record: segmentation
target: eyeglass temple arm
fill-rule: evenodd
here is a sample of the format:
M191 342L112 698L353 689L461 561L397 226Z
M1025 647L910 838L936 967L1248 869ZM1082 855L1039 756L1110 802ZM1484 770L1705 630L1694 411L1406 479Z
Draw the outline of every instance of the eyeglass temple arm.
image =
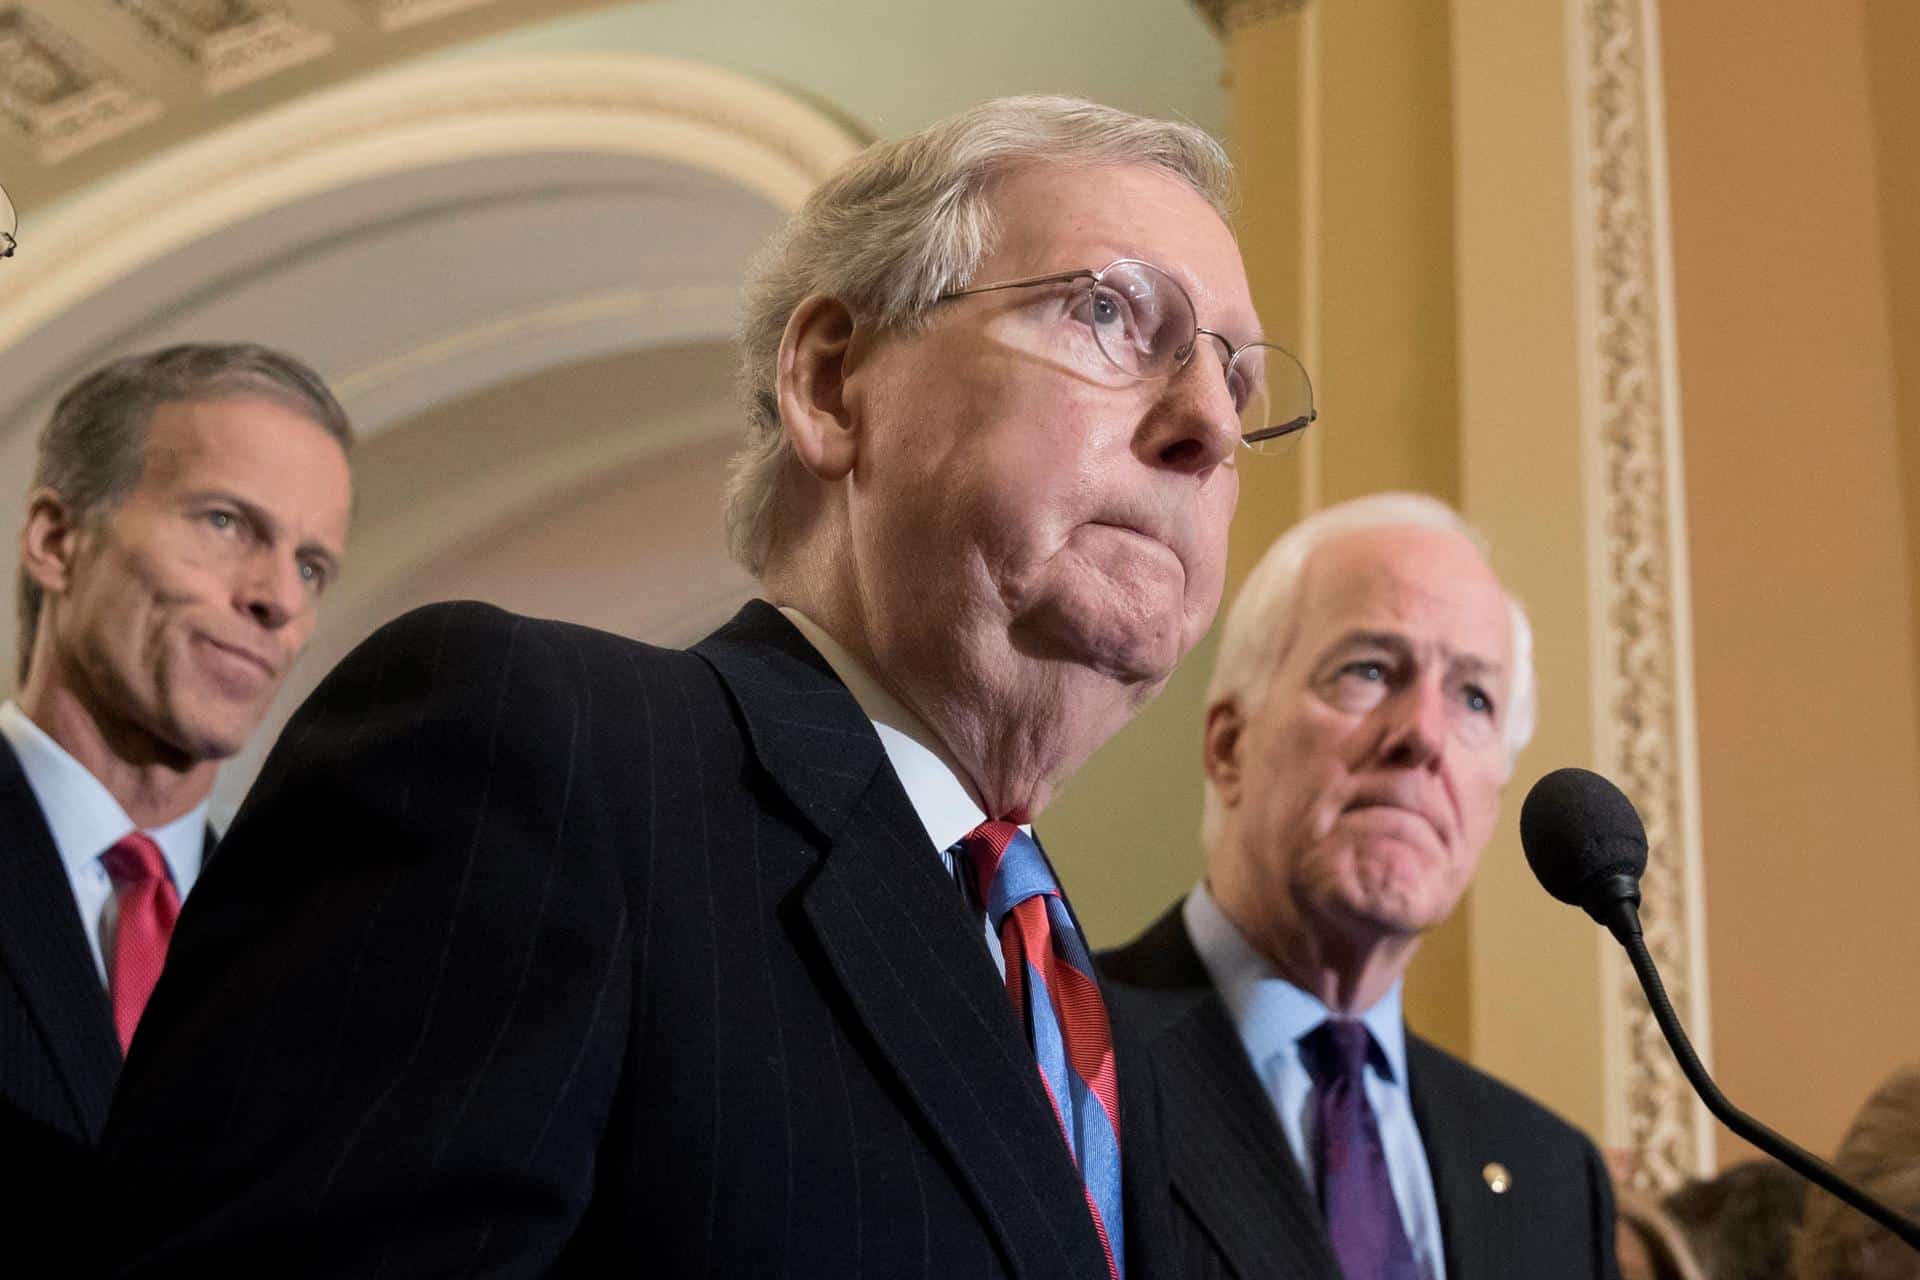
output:
M1242 443L1249 446L1253 444L1283 437L1303 430L1317 419L1317 412L1310 409L1308 413L1284 423L1242 435Z
M996 291L1053 283L1061 283L1081 279L1098 280L1098 273L1084 269L949 291L941 296L942 300Z

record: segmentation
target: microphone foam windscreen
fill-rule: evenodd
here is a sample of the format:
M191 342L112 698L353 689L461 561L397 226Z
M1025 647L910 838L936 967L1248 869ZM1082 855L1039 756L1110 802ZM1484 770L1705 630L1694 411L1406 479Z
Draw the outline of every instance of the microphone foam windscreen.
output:
M1533 786L1523 803L1520 818L1520 834L1527 861L1542 886L1556 899L1586 909L1589 886L1618 875L1638 880L1646 868L1648 846L1643 824L1629 799L1610 780L1588 770L1569 767L1550 772Z

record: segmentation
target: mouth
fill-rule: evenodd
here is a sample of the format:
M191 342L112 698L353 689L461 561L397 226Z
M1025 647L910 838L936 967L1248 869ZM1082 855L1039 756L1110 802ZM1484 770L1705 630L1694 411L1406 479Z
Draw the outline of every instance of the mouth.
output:
M275 665L266 657L245 646L222 641L204 633L197 636L211 652L217 664L238 676L255 681L273 681L278 675Z
M1362 797L1351 802L1342 809L1343 814L1359 813L1373 811L1403 815L1424 825L1443 846L1446 842L1446 834L1441 825L1422 807L1386 797Z
M1184 565L1185 561L1172 538L1159 531L1144 524L1118 519L1097 519L1087 522L1094 527L1114 530L1152 544L1173 557Z

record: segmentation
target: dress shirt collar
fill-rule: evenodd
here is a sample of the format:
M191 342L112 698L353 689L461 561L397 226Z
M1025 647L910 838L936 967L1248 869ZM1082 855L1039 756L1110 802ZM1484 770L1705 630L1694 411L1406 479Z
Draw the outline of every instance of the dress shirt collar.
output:
M70 879L92 871L100 856L136 827L106 786L39 727L12 699L0 704L0 733L11 747L34 794ZM205 800L179 819L147 832L160 848L179 895L184 898L197 878L203 854L209 801Z
M1268 1062L1277 1054L1298 1054L1298 1042L1323 1021L1336 1015L1319 999L1282 978L1267 959L1255 950L1225 915L1202 880L1183 903L1183 918L1194 946L1235 1023L1254 1063ZM1360 1015L1381 1050L1388 1069L1387 1080L1403 1087L1407 1078L1405 1032L1401 1002L1402 982L1397 980L1383 997Z
M957 767L939 740L918 717L885 688L845 647L795 607L780 606L780 612L790 620L833 670L874 725L890 763L936 850L946 850L988 818L959 779Z

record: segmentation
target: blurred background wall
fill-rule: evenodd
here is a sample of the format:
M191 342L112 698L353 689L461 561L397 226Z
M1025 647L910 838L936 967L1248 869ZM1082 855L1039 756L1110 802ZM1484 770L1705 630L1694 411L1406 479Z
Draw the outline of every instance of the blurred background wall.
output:
M874 0L645 0L639 3L455 0L0 0L0 178L19 208L21 249L0 274L0 523L16 528L36 433L56 392L101 359L183 338L255 338L303 354L340 390L363 435L350 565L266 731L368 630L416 602L469 595L677 645L699 636L752 591L720 551L719 482L736 429L727 341L745 259L812 184L861 146L994 94L1051 90L1195 121L1227 139L1244 172L1239 231L1270 334L1299 351L1316 380L1323 422L1290 458L1247 460L1231 581L1295 518L1320 504L1383 488L1424 489L1457 503L1488 532L1538 631L1543 720L1468 903L1424 949L1409 988L1410 1018L1425 1031L1637 1155L1651 1184L1739 1157L1690 1104L1609 941L1531 884L1510 819L1535 776L1574 762L1620 777L1648 817L1655 844L1646 916L1670 983L1728 1093L1810 1147L1827 1151L1870 1086L1920 1049L1920 598L1920 213L1920 90L1905 69L1920 21L1906 0L1758 7L1729 0L980 0L965 6ZM1211 641L1039 822L1098 945L1124 941L1198 874L1198 721ZM219 798L236 804L259 750L228 768Z

